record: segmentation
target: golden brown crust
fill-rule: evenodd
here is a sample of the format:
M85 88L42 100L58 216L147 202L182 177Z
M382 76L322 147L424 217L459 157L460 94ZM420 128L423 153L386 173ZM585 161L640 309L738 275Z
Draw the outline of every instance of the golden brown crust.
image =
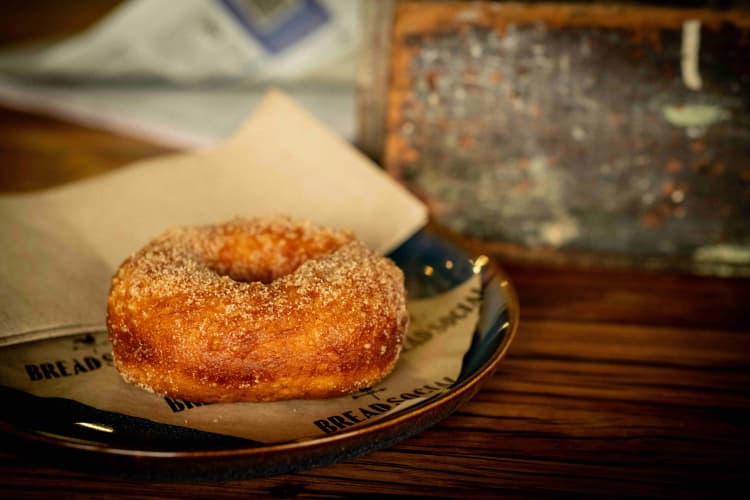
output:
M244 219L213 226L177 228L166 233L126 260L114 276L108 302L107 322L116 366L124 379L153 392L187 400L206 402L259 401L340 396L377 383L394 368L408 323L402 272L388 259L375 255L348 232L324 229L285 218Z

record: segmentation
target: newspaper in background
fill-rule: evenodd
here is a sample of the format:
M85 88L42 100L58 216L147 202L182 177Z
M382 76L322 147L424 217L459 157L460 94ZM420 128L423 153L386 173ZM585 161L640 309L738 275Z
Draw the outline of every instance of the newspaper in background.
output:
M355 68L361 42L358 26L360 2L337 0L285 0L274 2L259 0L182 0L178 8L169 0L130 0L85 32L56 44L18 49L0 54L0 104L50 114L176 147L203 147L228 136L249 115L271 82L279 85L343 138L354 139L354 104Z

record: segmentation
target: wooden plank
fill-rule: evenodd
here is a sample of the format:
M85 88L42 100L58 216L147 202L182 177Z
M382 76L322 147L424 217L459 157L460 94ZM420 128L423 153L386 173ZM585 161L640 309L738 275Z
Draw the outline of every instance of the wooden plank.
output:
M169 152L167 148L93 129L75 125L57 119L0 108L0 155L4 163L0 171L0 192L23 192L46 188L104 173L138 160Z

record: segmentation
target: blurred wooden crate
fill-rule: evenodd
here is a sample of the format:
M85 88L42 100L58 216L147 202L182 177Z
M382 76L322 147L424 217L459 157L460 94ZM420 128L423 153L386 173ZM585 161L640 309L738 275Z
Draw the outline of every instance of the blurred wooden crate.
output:
M480 249L505 258L551 262L573 262L684 269L705 274L750 275L750 15L747 11L568 4L389 2L374 8L378 15L371 17L373 45L363 86L363 147L381 160L385 168L428 203L435 222Z

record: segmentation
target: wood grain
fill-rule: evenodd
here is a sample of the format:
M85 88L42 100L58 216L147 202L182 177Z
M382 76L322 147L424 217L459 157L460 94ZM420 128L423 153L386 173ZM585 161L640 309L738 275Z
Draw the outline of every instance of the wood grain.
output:
M119 479L70 469L66 463L51 463L43 456L29 455L3 438L0 442L0 496L7 498L85 497L106 498L159 498L172 497L219 498L268 496L281 497L399 496L404 495L459 498L534 497L611 497L640 496L689 498L715 496L719 487L743 484L750 460L750 321L746 312L750 299L750 280L706 278L674 273L515 264L504 266L517 289L522 307L521 328L506 360L479 393L459 411L436 426L390 448L336 464L297 473L258 479L172 482ZM0 191L8 193L48 187L104 172L165 151L160 147L34 115L0 109Z
M107 497L135 496L155 498L174 495L223 498L241 495L298 496L339 496L356 492L382 495L477 496L604 495L701 496L713 493L716 482L740 481L748 464L745 451L750 441L750 338L746 304L750 303L748 280L707 278L657 272L506 265L523 305L519 336L496 374L466 406L440 424L393 447L352 460L304 472L261 479L213 482L147 482L103 477L48 464L44 457L26 456L23 451L5 446L0 454L0 490L12 497L36 497L56 494ZM0 110L4 130L15 129L14 134L0 134L0 151L12 150L25 167L14 175L20 180L28 176L35 187L48 186L114 168L161 151L158 147L36 116ZM28 137L31 144L61 144L69 153L57 155L53 166L46 147L19 147L18 137ZM6 192L19 189L13 176L4 175L1 188Z
M101 131L69 124L59 120L0 107L0 156L2 163L0 170L0 192L17 193L53 187L64 183L82 179L109 171L140 159L167 152L166 148L114 135Z
M37 41L41 39L56 39L77 33L87 28L122 2L118 0L78 0L74 2L66 2L65 8L60 8L60 3L55 0L36 0L32 5L26 0L4 0L0 22L0 44L5 45Z
M468 493L529 495L548 494L604 495L641 494L661 496L711 494L717 481L740 481L747 465L745 450L750 437L746 423L750 413L750 367L748 359L750 340L745 332L581 322L569 317L556 320L525 319L510 355L493 379L467 405L439 425L392 448L342 463L300 473L261 479L220 483L168 483L113 480L51 467L7 451L0 455L1 482L5 491L34 496L57 490L97 495L166 495L179 491L192 496L233 496L238 494L307 495L334 495L359 492L460 497Z

